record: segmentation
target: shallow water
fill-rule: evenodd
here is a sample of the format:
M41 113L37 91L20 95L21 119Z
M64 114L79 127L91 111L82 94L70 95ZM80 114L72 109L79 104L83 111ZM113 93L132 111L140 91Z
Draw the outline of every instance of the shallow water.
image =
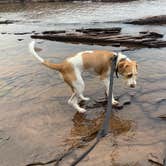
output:
M144 16L166 14L165 8L166 4L166 0L146 1L140 1L126 3L89 3L88 5L80 2L74 3L42 3L26 4L23 6L19 4L9 5L0 5L0 20L8 19L21 20L18 23L6 25L0 25L0 33L5 32L8 34L0 34L0 113L1 111L0 120L0 146L0 161L2 161L2 166L11 165L16 166L31 162L33 160L47 160L54 156L68 147L77 146L83 142L90 142L95 136L100 127L103 120L103 113L106 107L106 102L96 102L95 100L104 97L104 88L96 77L85 73L86 89L84 94L92 98L89 107L85 105L88 110L87 114L83 116L79 114L69 106L67 104L67 100L70 94L70 90L60 78L57 72L44 67L29 54L28 47L28 43L31 41L30 34L24 35L14 35L15 32L30 32L34 31L39 32L46 30L59 29L70 29L84 27L106 27L121 26L123 29L123 33L137 33L140 31L152 30L166 34L166 30L164 26L142 26L126 25L119 23L105 23L112 21L117 21L132 18L136 18ZM142 145L159 143L165 146L166 134L166 125L164 119L159 118L159 116L165 114L166 90L166 53L166 48L158 49L147 49L149 48L126 52L124 53L132 59L137 60L139 67L138 85L136 89L127 88L124 84L123 79L115 79L114 86L114 90L115 96L120 96L119 100L122 104L125 100L131 100L131 105L124 105L122 110L115 109L110 126L113 132L117 142L120 141L119 146L123 145L123 141L129 139L127 144L133 146L136 144ZM84 50L90 50L101 49L113 51L118 51L124 48L104 46L74 44L37 40L36 47L40 48L39 54L43 57L56 62L60 62L68 56ZM19 42L18 39L24 39Z

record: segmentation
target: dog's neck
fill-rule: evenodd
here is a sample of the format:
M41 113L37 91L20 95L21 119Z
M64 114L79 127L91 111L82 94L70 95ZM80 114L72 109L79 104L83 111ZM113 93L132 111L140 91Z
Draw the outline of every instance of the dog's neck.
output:
M118 58L117 59L116 68L118 65L118 63L122 60L132 61L128 58L128 57L120 52L120 53L117 54Z
M119 78L118 71L118 66L119 62L124 60L131 61L127 56L121 53L117 53L116 55L118 56L117 59L116 65L116 69L115 74L116 72L116 77Z

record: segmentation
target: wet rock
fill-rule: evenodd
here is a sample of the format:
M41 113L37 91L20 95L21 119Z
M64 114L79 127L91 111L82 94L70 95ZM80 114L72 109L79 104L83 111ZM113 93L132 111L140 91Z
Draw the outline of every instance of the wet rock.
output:
M166 104L164 103L166 103L166 99L159 99L161 100L157 100L155 105L156 105L155 111L150 115L155 118L159 118L163 120L166 120L166 110L165 112L166 108Z
M49 40L66 42L77 43L93 44L104 45L110 45L118 47L121 46L125 46L130 48L132 47L136 48L139 47L152 47L157 48L162 47L166 47L166 41L164 40L158 39L163 37L163 34L155 33L157 32L149 32L151 31L145 32L140 32L140 34L135 36L129 35L124 35L120 34L121 28L119 27L115 27L113 28L101 28L81 29L76 29L76 30L72 32L64 31L46 31L41 34L35 34L31 36L32 38L41 39L45 39Z
M162 154L155 153L154 155L154 153L150 153L148 156L148 160L152 163L156 163L155 164L163 166L164 164L164 157L166 157Z
M144 31L142 31L138 33L143 34L145 35L145 33L148 37L161 38L165 35L161 34L160 34L156 32Z
M166 114L162 114L164 115L159 115L158 117L164 120L166 120Z
M0 21L0 24L12 24L20 21L16 20L3 20L5 21Z
M101 35L108 34L119 34L121 32L121 28L119 27L114 27L112 28L95 28L81 29L76 29L76 32L78 32L86 34L96 35L101 34L99 35L103 34Z
M155 25L155 24L159 25L166 24L166 15L159 15L161 16L156 16L141 18L142 19L130 20L123 22L129 24L146 25Z
M25 40L23 39L16 39L19 41Z
M10 138L11 137L7 135L5 131L1 130L0 131L0 145L9 140Z
M116 104L118 105L113 105L113 108L120 110L123 109L123 104Z
M166 155L164 161L164 166L166 166Z
M22 35L31 34L33 32L21 32L17 33L14 33L14 35Z
M113 43L112 46L116 47L120 47L122 45L119 43Z
M131 104L131 97L129 95L125 95L120 98L120 102L124 105L127 105Z
M65 31L63 30L59 31L45 31L41 33L43 34L54 34L65 33Z

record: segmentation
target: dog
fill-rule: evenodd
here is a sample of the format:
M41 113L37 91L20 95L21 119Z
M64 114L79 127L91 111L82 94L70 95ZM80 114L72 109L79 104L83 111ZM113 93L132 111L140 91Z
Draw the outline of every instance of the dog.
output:
M121 75L123 76L123 77L126 81L128 86L132 88L136 87L137 71L137 65L136 61L130 60L127 56L120 53L111 52L99 50L90 51L86 51L80 52L73 56L68 58L62 62L57 64L49 62L50 61L45 60L38 55L35 51L35 41L32 41L29 45L29 49L32 55L34 55L41 63L50 68L59 71L60 75L69 86L72 90L72 94L68 101L68 104L72 105L75 109L81 113L83 113L87 111L85 109L80 107L78 103L80 97L80 99L86 101L91 99L89 98L84 96L83 94L85 87L84 81L82 77L82 72L85 70L92 70L98 75L99 75L101 81L103 82L107 97L109 94L109 90L110 78L109 78L111 70L111 63L114 56L118 56L117 61L116 68L116 72ZM112 104L117 106L118 102L114 98L112 93Z

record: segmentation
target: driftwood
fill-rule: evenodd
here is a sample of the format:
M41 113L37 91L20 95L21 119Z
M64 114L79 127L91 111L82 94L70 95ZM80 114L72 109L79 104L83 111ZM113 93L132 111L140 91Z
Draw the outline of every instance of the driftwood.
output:
M73 32L61 31L46 31L41 34L36 34L31 36L32 38L41 39L45 39L49 40L66 42L77 43L93 44L104 45L120 46L137 47L152 47L157 48L162 47L166 47L166 41L159 39L163 37L163 35L155 32L150 32L148 31L142 32L138 35L133 36L129 35L124 35L120 34L121 28L117 27L113 28L109 28L103 29L104 28L86 29L77 29Z
M166 24L166 15L161 15L159 16L155 16L149 17L138 19L125 21L124 23L130 24L145 25L157 25L155 24L160 25Z

